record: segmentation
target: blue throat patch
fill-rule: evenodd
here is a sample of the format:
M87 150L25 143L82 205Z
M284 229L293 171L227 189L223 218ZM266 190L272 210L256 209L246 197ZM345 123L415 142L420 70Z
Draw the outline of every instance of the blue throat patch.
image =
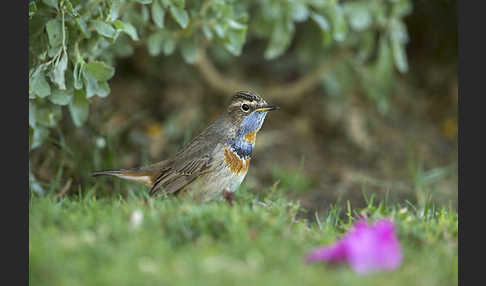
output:
M242 140L235 140L231 141L231 147L233 150L240 158L245 160L250 158L252 152L253 146L254 145L250 143L245 140L241 139Z
M245 159L249 159L251 155L254 144L251 143L244 139L244 137L248 132L257 131L260 129L263 124L267 112L259 111L255 111L243 119L236 133L236 137L230 141L231 146L234 151L240 158Z

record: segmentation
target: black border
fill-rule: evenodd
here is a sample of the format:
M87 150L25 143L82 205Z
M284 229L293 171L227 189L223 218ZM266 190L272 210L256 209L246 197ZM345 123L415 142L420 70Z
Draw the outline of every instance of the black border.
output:
M0 27L2 27L2 42L1 46L2 52L2 105L4 112L1 113L2 130L1 135L4 155L2 159L2 177L4 183L2 187L2 197L3 207L1 207L0 217L2 222L2 243L4 264L2 274L3 284L28 285L29 281L29 272L28 263L29 255L28 216L29 212L28 157L28 43L28 1L8 1L3 8Z
M483 1L458 1L458 76L459 84L458 119L459 123L458 138L458 157L459 175L458 198L459 220L459 259L458 263L459 269L459 285L473 285L484 279L483 277L474 277L474 274L484 272L484 264L479 256L475 259L471 258L474 254L479 255L485 253L479 248L484 241L481 233L484 229L484 206L486 200L480 198L484 193L484 167L484 149L486 145L486 140L484 134L484 111L485 105L478 102L485 97L485 84L484 69L486 45L484 39L484 24L480 24L484 19L484 5L470 5L474 4L484 4Z

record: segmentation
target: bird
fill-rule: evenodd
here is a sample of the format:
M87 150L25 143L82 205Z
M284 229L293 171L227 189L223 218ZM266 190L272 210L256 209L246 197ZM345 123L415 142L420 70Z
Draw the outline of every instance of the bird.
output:
M226 200L232 206L234 194L246 176L249 166L256 140L256 135L261 128L268 112L280 109L277 105L270 105L257 93L253 91L238 91L232 96L229 104L224 112L210 125L190 141L175 155L165 160L146 166L127 169L99 171L93 173L92 176L108 175L138 182L150 187L149 196L169 195L184 196L191 196L205 202L220 199Z

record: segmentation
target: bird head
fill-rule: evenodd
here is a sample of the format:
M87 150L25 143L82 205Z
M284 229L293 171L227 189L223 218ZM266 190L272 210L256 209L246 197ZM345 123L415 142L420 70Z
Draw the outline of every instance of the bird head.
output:
M237 131L237 135L243 136L249 132L257 132L261 127L265 118L266 114L270 111L279 109L279 107L273 105L269 105L263 98L253 91L238 91L232 98L230 104L227 109L227 114L230 118L232 122L236 127Z

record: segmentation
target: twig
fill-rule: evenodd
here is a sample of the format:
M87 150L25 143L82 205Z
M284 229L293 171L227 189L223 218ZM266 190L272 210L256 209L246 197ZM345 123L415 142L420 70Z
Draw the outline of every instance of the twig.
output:
M266 98L277 98L281 100L292 100L311 90L317 86L322 79L323 76L332 68L341 57L336 55L330 62L323 63L317 68L294 82L286 84L280 84L264 88L262 92ZM219 91L226 94L230 94L237 90L247 87L251 88L255 87L238 79L227 77L218 71L208 57L205 50L201 48L198 51L198 59L195 64L199 70L203 78L207 81L210 86Z
M340 57L336 56L329 62L324 63L314 70L307 74L303 76L295 82L287 84L282 84L265 88L264 93L266 97L273 98L271 97L282 99L291 99L296 98L310 91L316 87L322 79L328 72L336 63Z
M210 86L219 91L226 94L230 94L238 90L242 89L246 84L236 79L231 78L227 78L219 72L210 60L209 60L205 50L201 48L196 52L198 53L197 58L195 65L199 70L203 78L207 81Z
M55 198L58 199L62 197L66 194L70 187L72 183L72 178L69 178L65 185L64 186L59 192L60 193L56 194Z

